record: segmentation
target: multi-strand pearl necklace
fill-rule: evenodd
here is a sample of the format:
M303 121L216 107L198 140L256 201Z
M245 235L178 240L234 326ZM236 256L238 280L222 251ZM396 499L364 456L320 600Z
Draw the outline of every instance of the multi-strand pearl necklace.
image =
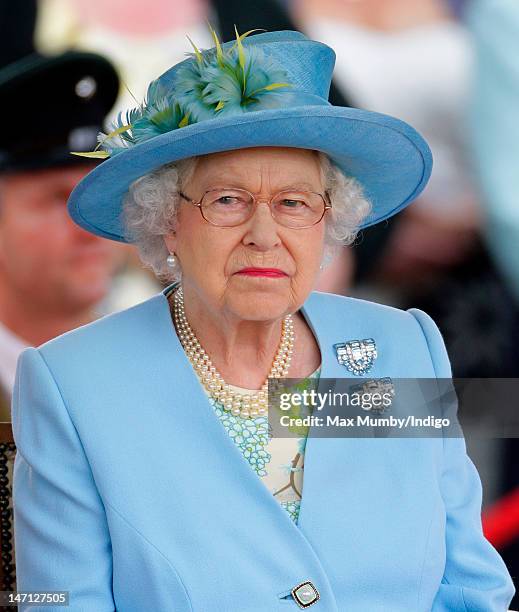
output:
M268 410L268 379L285 377L288 372L292 357L295 337L292 316L288 315L283 319L280 343L270 371L260 391L253 394L240 394L231 389L216 369L191 328L185 315L183 289L179 286L174 295L174 302L173 313L175 326L182 345L199 378L211 397L222 405L224 409L236 416L247 418L253 418L266 415Z

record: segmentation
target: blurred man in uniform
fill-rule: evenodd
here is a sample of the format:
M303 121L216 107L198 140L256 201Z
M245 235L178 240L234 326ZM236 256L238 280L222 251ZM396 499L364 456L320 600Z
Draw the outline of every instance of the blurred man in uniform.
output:
M33 54L0 69L0 110L3 125L0 131L0 421L10 421L10 398L18 355L28 345L36 346L58 335L97 318L95 307L108 291L118 255L118 245L83 231L69 218L66 207L68 196L79 180L99 162L71 155L70 151L90 151L94 149L98 132L103 129L103 119L115 103L120 83L113 67L104 57L89 53L68 52L51 58Z

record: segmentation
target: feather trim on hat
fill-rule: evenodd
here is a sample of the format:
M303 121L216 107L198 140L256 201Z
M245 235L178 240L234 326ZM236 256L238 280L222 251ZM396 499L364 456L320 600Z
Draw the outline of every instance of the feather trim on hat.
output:
M167 90L160 78L150 83L145 100L141 105L124 113L120 112L109 134L99 133L96 151L85 153L72 153L85 157L106 158L117 154L135 145L165 133L220 115L230 115L278 107L287 103L287 96L293 96L288 89L292 85L286 82L286 72L258 48L244 48L242 40L254 30L239 35L236 30L236 43L227 49L223 49L214 30L210 28L215 44L215 48L201 51L190 41L194 49L189 55L191 59L179 68L171 90Z

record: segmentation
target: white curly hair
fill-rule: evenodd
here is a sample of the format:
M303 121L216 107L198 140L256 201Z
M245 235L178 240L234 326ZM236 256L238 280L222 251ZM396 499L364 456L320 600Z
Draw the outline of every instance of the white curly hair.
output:
M182 272L178 263L172 268L167 265L166 259L169 254L163 237L175 230L177 209L181 200L179 192L190 179L196 167L198 157L193 157L165 165L133 182L125 197L123 205L123 219L127 238L137 247L144 266L153 270L155 274L161 281L169 283L180 279ZM361 186L356 179L345 176L339 168L332 163L326 154L317 151L324 188L329 195L332 207L324 218L326 224L324 253L322 265L327 265L333 258L340 247L348 245L354 241L361 223L371 211L371 205L365 197Z

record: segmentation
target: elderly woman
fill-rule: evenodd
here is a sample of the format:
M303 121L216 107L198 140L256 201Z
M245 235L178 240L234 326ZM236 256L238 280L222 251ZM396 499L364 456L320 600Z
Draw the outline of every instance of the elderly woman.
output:
M503 561L481 533L481 483L461 437L416 439L348 437L273 436L269 427L268 379L450 377L449 361L439 331L425 312L406 312L360 300L311 291L320 268L338 246L352 241L356 229L389 217L412 200L424 187L432 167L428 147L413 129L397 120L373 113L330 106L326 100L335 56L331 49L294 31L250 35L193 55L151 84L144 105L128 113L101 142L94 156L110 157L83 180L70 197L69 211L78 224L99 236L137 244L143 259L169 287L141 304L78 329L21 355L12 414L17 447L14 492L18 589L25 591L68 591L72 611L265 612L312 607L324 611L503 611L515 591Z

